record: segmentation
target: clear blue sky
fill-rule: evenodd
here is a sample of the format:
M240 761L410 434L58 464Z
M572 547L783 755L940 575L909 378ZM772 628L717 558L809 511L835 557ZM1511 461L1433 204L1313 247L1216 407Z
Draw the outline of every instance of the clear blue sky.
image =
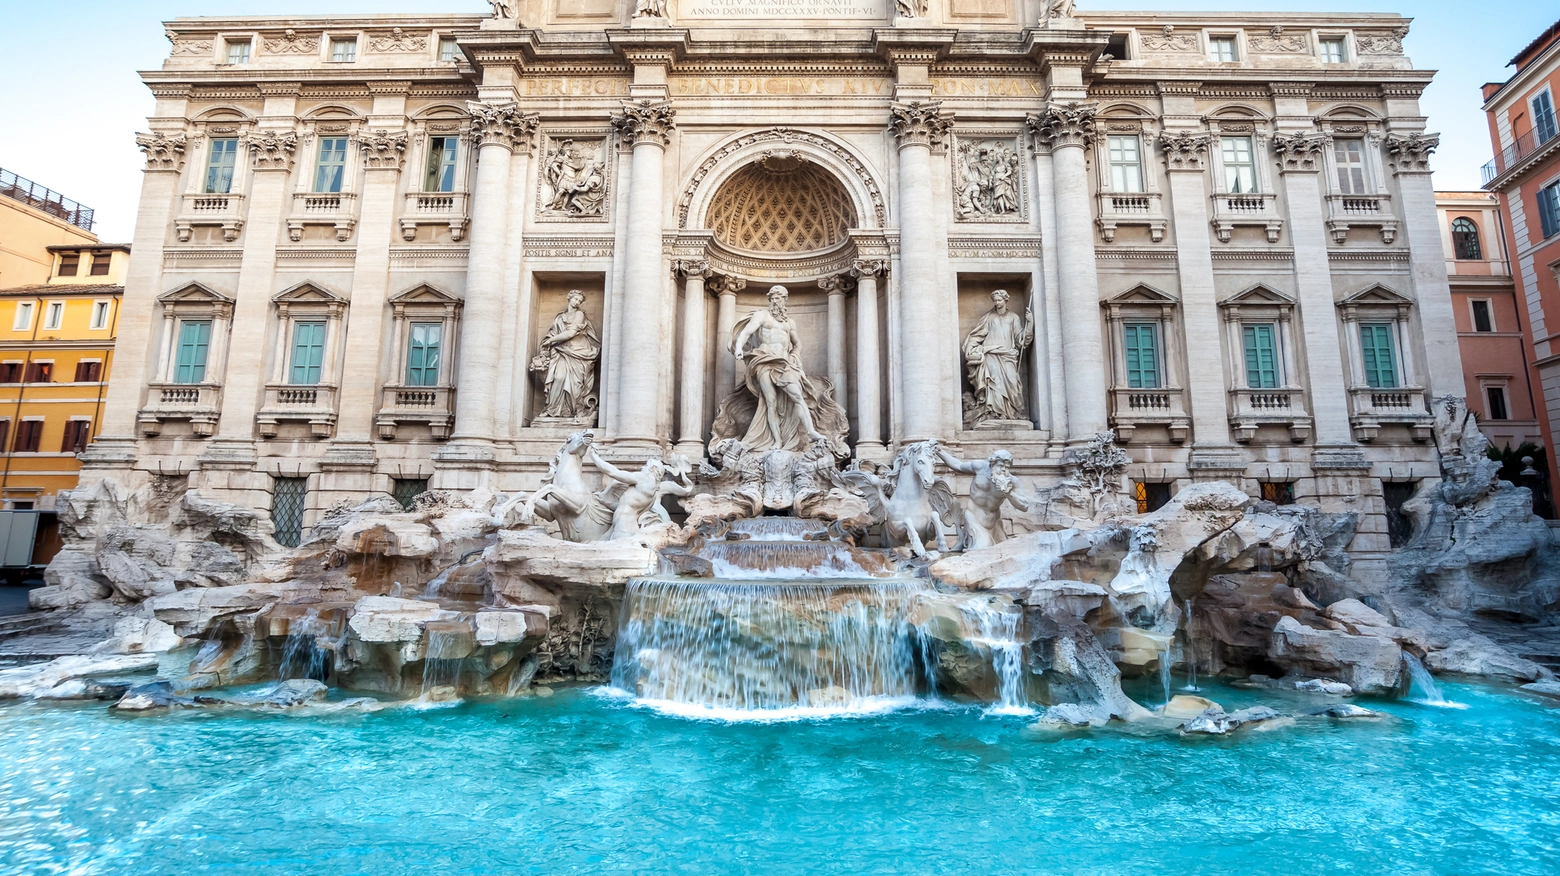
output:
M139 190L141 161L133 143L133 133L143 129L153 103L135 71L159 67L168 49L161 22L172 17L196 15L436 12L478 12L490 9L486 0L267 0L263 2L196 0L5 0L5 25L13 37L0 57L0 79L7 87L0 134L0 165L97 209L99 235L106 241L130 240ZM1478 2L1391 0L1283 0L1277 4L1249 0L1079 0L1080 9L1281 11L1285 9L1398 12L1416 18L1406 49L1417 66L1441 71L1422 101L1431 130L1442 133L1442 145L1435 159L1438 188L1477 188L1479 167L1491 157L1487 128L1480 106L1479 85L1508 78L1506 61L1560 15L1556 0L1485 0Z

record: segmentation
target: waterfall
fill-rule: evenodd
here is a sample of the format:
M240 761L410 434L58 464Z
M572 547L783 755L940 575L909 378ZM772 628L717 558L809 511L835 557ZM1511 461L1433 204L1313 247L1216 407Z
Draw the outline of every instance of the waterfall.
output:
M803 541L796 539L751 540L716 542L705 545L698 554L711 561L714 577L729 580L745 580L870 578L885 572L885 559L838 544Z
M1159 674L1164 700L1167 706L1172 696L1171 659L1171 652L1167 644L1166 649L1159 656Z
M1432 676L1419 659L1405 651L1402 655L1406 684L1404 694L1412 701L1426 705L1455 708L1465 708L1464 704L1449 701L1444 698Z
M319 637L328 633L328 624L321 620L316 609L309 609L305 615L291 620L284 646L279 675L280 679L295 679L302 678L326 681L330 670L331 655L329 650L320 646Z
M1188 692L1196 692L1200 690L1197 684L1197 666L1194 646L1192 625L1193 621L1193 601L1189 598L1184 601L1186 619L1184 629L1184 655L1188 673L1188 684L1182 689Z
M991 714L1033 714L1024 689L1023 644L1018 633L1021 612L1008 606L976 605L961 605L961 611L976 634L970 637L971 642L987 647L991 652L993 669L998 681L998 702L988 710Z
M871 581L820 580L815 583L635 579L626 588L612 676L613 686L672 711L730 717L783 717L796 714L868 711L915 695L917 683L912 625L907 618L915 596L926 585L914 580Z
M422 699L449 699L454 697L449 692L438 690L442 688L458 691L464 659L470 649L466 646L470 633L464 629L436 629L430 626L427 630L428 643L424 663L421 692Z

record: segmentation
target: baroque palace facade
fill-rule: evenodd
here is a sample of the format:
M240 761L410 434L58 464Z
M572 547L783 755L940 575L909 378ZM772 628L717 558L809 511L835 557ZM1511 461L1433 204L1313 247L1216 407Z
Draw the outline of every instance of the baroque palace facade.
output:
M1127 475L1149 504L1191 480L1228 479L1254 493L1362 512L1361 555L1386 550L1390 505L1440 475L1429 429L1431 399L1464 391L1428 159L1434 147L1417 100L1431 78L1402 54L1408 21L1395 15L1092 13L1038 0L682 0L526 0L494 3L493 15L176 19L164 67L142 74L158 101L141 144L147 163L112 385L84 478L112 476L137 486L178 477L209 496L274 511L283 530L306 524L340 500L434 488L536 489L565 436L592 427L605 459L633 462L667 452L702 459L727 395L748 378L730 343L781 284L801 366L848 416L848 451L871 460L908 441L935 438L968 459L1006 448L1025 483L1044 489L1067 476L1071 451L1108 429L1132 458Z

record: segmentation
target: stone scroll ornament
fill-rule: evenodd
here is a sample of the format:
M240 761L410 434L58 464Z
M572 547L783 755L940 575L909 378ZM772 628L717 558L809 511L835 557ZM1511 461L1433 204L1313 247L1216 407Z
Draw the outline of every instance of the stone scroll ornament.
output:
M737 323L729 352L746 362L746 382L721 403L712 431L711 447L728 438L737 438L751 451L783 450L801 453L816 443L825 443L839 456L849 455L846 437L849 427L847 415L835 397L835 387L825 378L808 376L801 363L797 328L787 311L788 289L777 285L768 290L769 308L753 312Z
M1010 142L1000 140L962 141L958 145L955 167L956 216L966 220L989 216L1013 215L1019 213L1021 158Z
M1390 134L1386 137L1385 146L1395 173L1418 173L1429 172L1431 155L1439 144L1439 134Z
M263 131L249 134L245 140L256 170L290 170L298 139L294 132Z
M160 133L136 134L136 145L145 153L147 171L165 171L178 170L182 166L188 140L184 134L167 135Z
M966 337L962 349L965 357L971 389L970 409L966 417L968 427L977 427L989 421L1025 421L1025 396L1021 368L1022 355L1034 341L1034 320L1032 312L1022 317L1008 309L1009 293L999 289L992 293L993 306Z
M399 170L402 166L409 136L403 131L365 131L359 138L359 144L364 160L365 170Z
M611 122L629 146L634 146L644 142L663 146L667 145L674 125L675 111L667 101L643 100L622 103L622 112L611 115Z
M529 153L540 118L538 113L523 113L514 101L493 104L471 101L467 103L471 119L471 132L473 140L480 146L498 145L516 152Z
M1085 149L1094 142L1097 103L1072 101L1054 103L1039 113L1026 116L1026 124L1040 147L1053 150L1062 147L1075 146Z
M551 144L543 161L542 174L547 190L543 210L548 213L571 217L598 217L604 214L606 195L606 173L601 141L585 142L566 139Z
M570 290L567 308L558 314L540 344L540 351L530 364L530 372L541 375L545 396L543 419L581 425L593 425L597 416L598 402L596 389L597 367L602 347L597 330L582 309L585 297L581 290Z

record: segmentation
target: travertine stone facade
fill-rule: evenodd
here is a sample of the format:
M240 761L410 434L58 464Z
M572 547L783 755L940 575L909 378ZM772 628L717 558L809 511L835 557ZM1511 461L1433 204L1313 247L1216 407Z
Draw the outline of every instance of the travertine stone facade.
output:
M1387 548L1382 482L1435 479L1428 399L1463 387L1428 164L1435 137L1426 134L1417 98L1430 79L1401 52L1408 21L1392 14L1100 14L1040 0L867 2L529 0L494 4L494 16L174 20L168 61L143 76L157 98L114 382L88 476L177 477L222 498L268 508L277 478L306 478L309 513L403 480L449 488L535 489L573 420L547 416L546 386L528 369L570 298L600 337L595 429L605 457L631 463L664 449L700 453L720 402L747 378L730 349L734 328L783 283L805 373L830 385L849 419L849 447L866 459L930 437L967 460L1008 448L1018 476L1042 490L1068 475L1068 451L1111 428L1133 459L1128 477L1149 484L1229 479L1252 491L1289 483L1298 498L1365 515L1357 552ZM989 313L998 288L1018 321L1019 407L986 405L963 346ZM204 321L213 340L197 352L181 326Z

